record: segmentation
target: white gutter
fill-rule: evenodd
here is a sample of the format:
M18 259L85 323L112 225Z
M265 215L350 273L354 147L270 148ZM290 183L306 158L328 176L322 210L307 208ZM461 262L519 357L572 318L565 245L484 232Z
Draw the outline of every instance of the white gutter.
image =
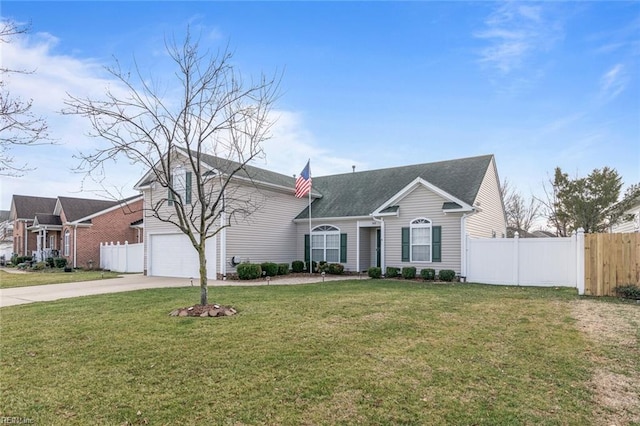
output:
M73 264L73 268L76 268L77 266L77 224L74 224L74 249Z
M220 232L220 266L221 264L220 271L223 280L226 280L226 229L225 225L226 219L226 214L224 210L222 210L220 218L220 225L222 228Z

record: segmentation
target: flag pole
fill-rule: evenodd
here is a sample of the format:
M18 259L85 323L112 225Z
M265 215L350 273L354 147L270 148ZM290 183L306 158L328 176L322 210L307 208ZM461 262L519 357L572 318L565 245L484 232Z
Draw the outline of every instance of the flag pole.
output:
M312 231L311 200L311 196L312 184L309 189L308 198L308 202L309 224L309 256L310 264L309 268L310 274L311 276L313 272L312 245ZM309 179L311 179L310 158L308 162L309 166Z

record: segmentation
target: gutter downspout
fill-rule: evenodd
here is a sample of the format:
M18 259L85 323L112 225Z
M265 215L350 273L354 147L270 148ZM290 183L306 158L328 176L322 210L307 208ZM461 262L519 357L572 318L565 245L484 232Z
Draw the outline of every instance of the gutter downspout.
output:
M26 256L28 255L27 250L28 252L28 239L27 222L26 220L22 220L24 229L24 238L23 236L24 244L24 254L22 255Z
M386 267L385 250L385 223L383 218L377 218L371 213L371 219L381 224L381 230L380 253L380 257L381 259L380 266L383 276L386 270L385 265Z
M77 266L77 224L74 224L74 253L73 264L74 270Z
M224 227L226 220L226 214L223 209L220 218L220 226L223 227L220 233L220 254L219 258L220 264L220 271L223 280L226 280L226 237L226 227Z

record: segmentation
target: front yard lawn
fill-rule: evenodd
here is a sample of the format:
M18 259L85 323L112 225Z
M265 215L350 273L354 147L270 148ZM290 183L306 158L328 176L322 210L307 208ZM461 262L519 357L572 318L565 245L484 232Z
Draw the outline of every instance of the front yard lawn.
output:
M573 309L580 301L574 290L485 286L469 284L441 285L378 280L351 281L307 285L210 288L210 301L238 308L234 317L216 318L168 317L169 311L198 302L199 288L162 289L113 294L3 308L0 347L0 415L32 419L35 424L194 424L306 425L347 424L587 425L599 423L594 385L594 356L638 375L640 361L632 348L615 352L617 360L609 360L605 344L590 340L579 328Z
M61 269L52 271L31 271L23 273L11 273L0 270L0 288L11 288L31 286L87 281L111 278L115 278L122 274L111 272L75 270L71 272L65 272Z

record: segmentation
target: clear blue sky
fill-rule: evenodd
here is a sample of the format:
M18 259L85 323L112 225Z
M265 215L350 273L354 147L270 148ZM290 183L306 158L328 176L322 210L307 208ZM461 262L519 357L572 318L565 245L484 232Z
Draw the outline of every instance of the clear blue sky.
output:
M362 170L489 154L495 154L499 173L526 195L541 194L542 186L557 165L573 176L584 176L595 168L613 167L622 175L625 185L640 182L640 2L161 2L2 2L1 17L31 23L31 34L2 47L2 66L35 70L33 75L12 77L8 81L12 93L34 101L34 111L48 120L52 136L60 141L56 147L42 146L13 150L16 159L38 168L20 178L1 178L0 209L9 209L11 194L96 196L89 192L79 192L81 176L68 171L78 164L72 154L95 143L84 136L88 124L77 117L61 117L58 113L66 93L98 96L109 82L102 66L113 65L114 56L128 67L134 57L141 68L163 79L162 57L164 36L182 37L188 24L201 35L201 43L214 50L228 44L235 53L234 63L245 76L283 71L282 96L276 106L281 117L272 140L266 144L267 160L257 165L288 174L299 173L310 157L313 176L351 171L351 164ZM107 170L108 181L133 194L132 186L143 172L134 165L118 164ZM84 190L98 187L86 182Z

